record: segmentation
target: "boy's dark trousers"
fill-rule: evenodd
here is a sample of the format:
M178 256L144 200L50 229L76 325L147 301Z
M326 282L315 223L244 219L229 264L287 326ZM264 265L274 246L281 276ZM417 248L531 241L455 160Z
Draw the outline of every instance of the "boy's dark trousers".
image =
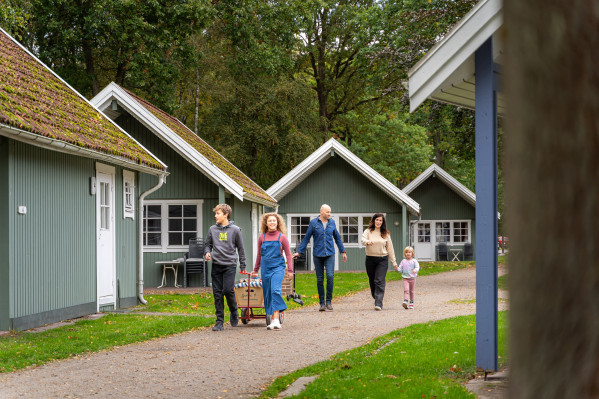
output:
M237 305L234 290L234 284L236 272L236 265L224 265L213 263L211 272L212 284L216 312L216 322L224 323L224 297L226 297L228 306L231 313L237 312Z

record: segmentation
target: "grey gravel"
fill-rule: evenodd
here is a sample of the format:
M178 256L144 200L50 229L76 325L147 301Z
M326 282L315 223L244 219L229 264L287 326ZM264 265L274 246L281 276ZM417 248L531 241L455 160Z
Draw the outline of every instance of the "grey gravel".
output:
M106 351L50 363L42 366L0 375L0 398L253 398L276 377L328 358L332 355L364 344L376 337L409 325L475 313L475 269L466 269L432 276L418 277L416 284L415 310L403 310L403 285L401 281L387 282L383 311L375 311L369 290L342 298L333 298L334 312L318 312L318 305L287 312L282 330L267 331L264 320L252 320L249 324L233 328L227 323L223 332L212 332L211 327L151 341L119 347ZM507 309L507 301L499 301L499 310ZM499 297L507 295L502 290Z

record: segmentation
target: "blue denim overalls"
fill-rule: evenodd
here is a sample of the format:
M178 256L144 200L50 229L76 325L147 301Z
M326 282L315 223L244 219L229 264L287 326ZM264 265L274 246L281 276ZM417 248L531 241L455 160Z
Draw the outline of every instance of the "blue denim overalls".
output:
M284 258L281 252L282 247L280 242L281 236L281 232L277 241L266 241L264 233L261 249L261 262L264 300L265 310L266 314L273 315L274 311L283 311L287 309L286 303L282 300L281 289L286 267Z

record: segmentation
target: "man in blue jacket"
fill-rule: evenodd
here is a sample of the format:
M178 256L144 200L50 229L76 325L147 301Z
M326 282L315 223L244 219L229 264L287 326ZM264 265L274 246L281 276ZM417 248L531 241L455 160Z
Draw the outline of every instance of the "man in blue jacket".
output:
M293 256L297 257L305 251L310 240L313 236L313 260L317 278L317 286L320 303L320 307L319 311L334 310L331 303L334 283L335 250L334 245L336 244L343 257L343 262L347 262L347 255L340 236L335 224L334 220L330 218L331 212L330 206L323 204L320 210L320 216L314 219L310 222L305 236L296 252ZM326 301L325 306L324 277L325 269L327 278Z

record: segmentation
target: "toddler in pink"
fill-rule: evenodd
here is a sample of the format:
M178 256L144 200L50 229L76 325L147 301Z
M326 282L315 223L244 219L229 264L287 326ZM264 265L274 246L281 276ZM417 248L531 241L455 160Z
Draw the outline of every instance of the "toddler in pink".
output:
M402 273L404 288L404 296L403 307L406 309L414 309L414 293L415 279L417 276L419 269L419 263L414 257L414 250L410 245L404 249L404 258L398 266L394 266L397 271Z

